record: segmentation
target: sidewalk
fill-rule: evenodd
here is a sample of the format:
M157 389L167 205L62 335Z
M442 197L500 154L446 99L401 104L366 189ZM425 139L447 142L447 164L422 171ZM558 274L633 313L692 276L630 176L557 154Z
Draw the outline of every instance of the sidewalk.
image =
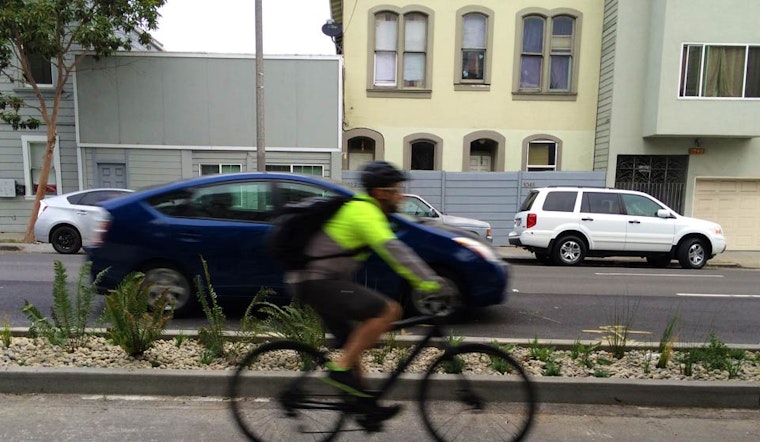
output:
M707 264L708 267L730 267L754 269L760 269L760 251L727 251L709 260ZM504 260L518 262L522 260L535 260L534 254L524 249L512 246L501 246L496 248ZM644 259L637 257L611 257L609 258L587 258L591 260L598 260L625 262L635 262L645 264ZM670 266L678 266L677 262L674 261Z

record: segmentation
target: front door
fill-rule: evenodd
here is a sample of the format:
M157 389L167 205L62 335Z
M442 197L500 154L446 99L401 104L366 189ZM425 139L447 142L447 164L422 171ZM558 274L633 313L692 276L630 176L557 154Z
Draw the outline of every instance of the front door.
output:
M657 211L664 208L652 200L644 196L631 194L621 194L626 214L627 223L626 246L625 250L632 251L663 252L669 252L672 246L675 232L675 218L661 218L657 216Z
M123 163L98 163L97 167L98 171L97 182L97 187L108 188L127 188L126 173L126 165Z

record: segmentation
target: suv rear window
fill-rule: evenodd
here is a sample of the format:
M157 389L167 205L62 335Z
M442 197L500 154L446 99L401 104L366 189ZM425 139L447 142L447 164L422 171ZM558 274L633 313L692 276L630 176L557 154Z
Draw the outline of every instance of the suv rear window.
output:
M553 191L547 193L542 209L545 211L566 212L573 212L578 192L570 191Z
M533 190L527 196L524 200L518 211L520 212L527 211L531 209L533 203L538 195L539 191Z

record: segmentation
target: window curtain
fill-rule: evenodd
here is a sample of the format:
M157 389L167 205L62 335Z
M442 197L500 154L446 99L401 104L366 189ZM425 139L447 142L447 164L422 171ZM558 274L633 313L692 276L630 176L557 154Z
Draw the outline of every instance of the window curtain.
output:
M486 44L486 23L487 18L481 14L468 14L463 17L462 65L462 79L469 80L483 80L484 76L484 67Z
M707 56L703 89L703 96L710 97L741 97L742 93L745 53L745 47L732 47L708 46L706 53Z
M427 21L425 16L421 14L408 14L405 18L404 51L404 70L403 77L406 86L419 87L424 87L426 57L427 25Z
M539 17L529 17L523 20L523 44L521 62L521 71L520 88L539 88L541 81L542 58L543 50L544 24L544 19Z
M397 48L397 24L398 18L394 14L384 13L376 14L375 23L375 84L395 84L396 80Z
M571 58L568 56L551 56L550 83L549 89L557 91L569 91L569 83L571 63Z

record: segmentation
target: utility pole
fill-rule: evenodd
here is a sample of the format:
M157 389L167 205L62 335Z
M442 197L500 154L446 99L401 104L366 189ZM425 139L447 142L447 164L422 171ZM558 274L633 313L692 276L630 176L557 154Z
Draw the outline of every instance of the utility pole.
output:
M256 83L256 125L257 167L257 171L261 172L266 170L265 136L264 101L263 43L262 21L262 0L255 0L255 14L256 64Z

